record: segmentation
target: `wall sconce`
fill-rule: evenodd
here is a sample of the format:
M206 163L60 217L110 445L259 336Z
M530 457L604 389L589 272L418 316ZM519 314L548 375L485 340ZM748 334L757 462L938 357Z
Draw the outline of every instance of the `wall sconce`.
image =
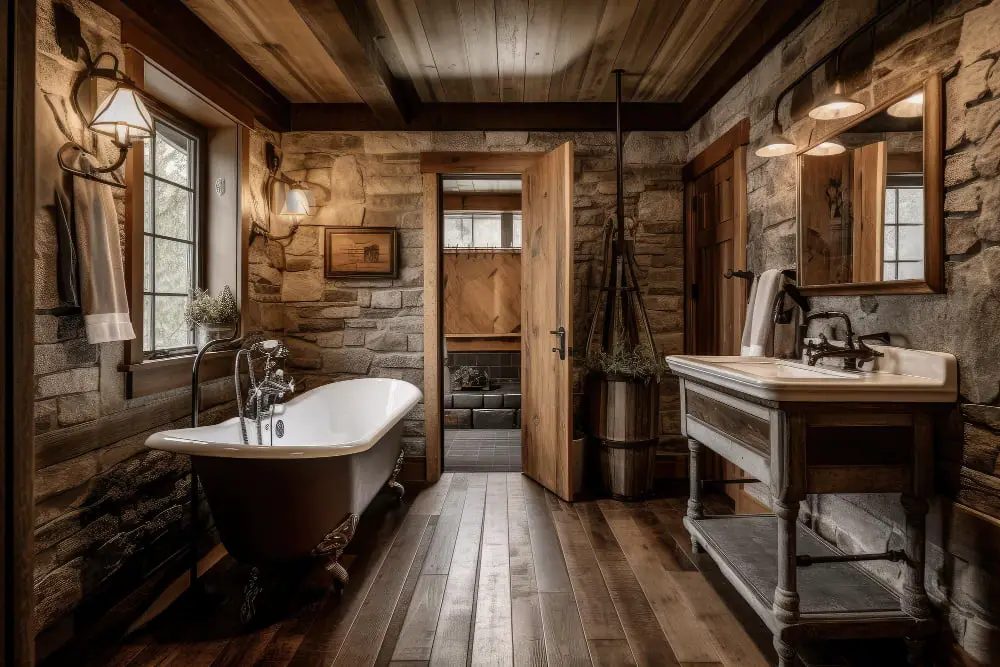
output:
M836 141L831 140L822 142L805 152L806 155L813 156L828 156L837 155L845 152L846 148L844 145Z
M79 106L78 95L83 85L92 79L102 79L115 82L116 87L98 106L93 118L87 125L89 129L110 137L119 150L119 157L113 164L85 172L67 165L62 154L69 149L87 152L81 145L71 141L63 145L57 153L57 162L63 170L76 176L118 188L124 188L125 184L112 179L104 179L94 175L114 172L123 165L132 142L153 136L153 124L149 113L130 79L120 71L118 58L109 52L102 52L88 65L75 82L72 94L72 103L78 114L86 118ZM108 68L97 67L104 57L111 58L112 66Z
M315 199L312 190L301 183L294 183L286 191L282 208L280 212L281 215L313 215L316 209Z
M280 172L281 160L274 145L269 142L265 144L265 157L269 175L268 182L266 187L269 211L273 211L274 198L281 202L281 207L277 214L282 215L310 216L314 214L316 210L315 198L311 188L299 181L293 181ZM277 193L273 185L278 184Z
M770 134L766 137L760 146L756 149L755 154L760 157L770 158L790 154L795 152L797 147L794 143L783 135L780 124L777 118L777 106L776 104L772 128Z

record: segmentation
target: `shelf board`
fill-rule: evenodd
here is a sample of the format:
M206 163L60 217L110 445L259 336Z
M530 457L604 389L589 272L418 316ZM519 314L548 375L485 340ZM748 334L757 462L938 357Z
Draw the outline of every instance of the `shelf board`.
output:
M901 610L898 595L855 563L829 563L797 568L797 588L800 599L800 620L781 630L787 635L801 634L846 637L902 636L921 622ZM716 562L725 576L772 630L781 629L772 612L773 596L778 576L778 519L772 515L731 515L692 520L685 517L684 524ZM799 522L797 526L797 553L801 555L824 556L843 554Z

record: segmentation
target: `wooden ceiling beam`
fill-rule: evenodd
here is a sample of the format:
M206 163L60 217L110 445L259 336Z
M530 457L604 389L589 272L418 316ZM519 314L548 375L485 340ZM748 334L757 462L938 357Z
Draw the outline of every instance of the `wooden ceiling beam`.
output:
M361 0L291 0L292 5L377 119L385 127L400 128L405 126L417 99L412 83L397 79L376 44L376 36L388 39L379 29L379 25Z
M123 35L141 36L147 50L151 49L170 56L172 63L161 63L183 78L185 69L201 82L209 82L232 94L263 125L275 131L287 130L289 102L266 78L244 60L240 54L181 2L157 0L95 0L96 4L118 17L122 24ZM138 50L143 51L143 44L135 44ZM200 90L204 94L211 96L211 91Z
M767 0L713 65L695 85L681 103L685 111L685 125L689 127L694 124L774 48L822 4L822 0Z
M616 128L614 104L610 102L567 102L537 103L424 103L415 108L412 116L401 127L387 123L364 104L291 104L290 125L292 131L373 131L394 129L416 131L612 131ZM624 103L622 112L624 130L680 131L688 129L682 105L674 103Z

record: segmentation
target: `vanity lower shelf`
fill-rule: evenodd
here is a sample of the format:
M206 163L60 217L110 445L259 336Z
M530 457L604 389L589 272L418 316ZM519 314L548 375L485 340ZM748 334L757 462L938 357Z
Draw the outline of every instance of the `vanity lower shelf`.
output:
M905 636L924 623L901 610L898 596L855 563L827 563L797 568L800 620L784 627L776 622L772 609L774 591L778 581L778 519L772 515L736 515L698 519L684 518L684 525L719 566L723 574L772 630L786 639L811 638L886 637ZM797 553L801 555L828 556L843 554L804 525L797 524Z

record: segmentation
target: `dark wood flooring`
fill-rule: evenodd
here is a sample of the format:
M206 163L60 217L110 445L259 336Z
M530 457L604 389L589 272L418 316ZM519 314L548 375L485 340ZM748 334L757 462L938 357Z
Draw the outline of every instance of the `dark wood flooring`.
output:
M763 667L771 663L770 638L761 626L738 617L741 604L697 568L689 553L689 539L681 524L686 499L660 499L631 504L602 500L568 505L518 473L447 473L439 483L409 496L401 503L382 493L362 518L357 535L345 558L352 580L343 592L303 585L301 581L265 579L256 622L249 628L239 626L238 611L248 570L227 557L205 577L208 588L225 596L221 606L192 610L179 603L95 663L120 666L173 665L363 666L368 665L615 665Z

